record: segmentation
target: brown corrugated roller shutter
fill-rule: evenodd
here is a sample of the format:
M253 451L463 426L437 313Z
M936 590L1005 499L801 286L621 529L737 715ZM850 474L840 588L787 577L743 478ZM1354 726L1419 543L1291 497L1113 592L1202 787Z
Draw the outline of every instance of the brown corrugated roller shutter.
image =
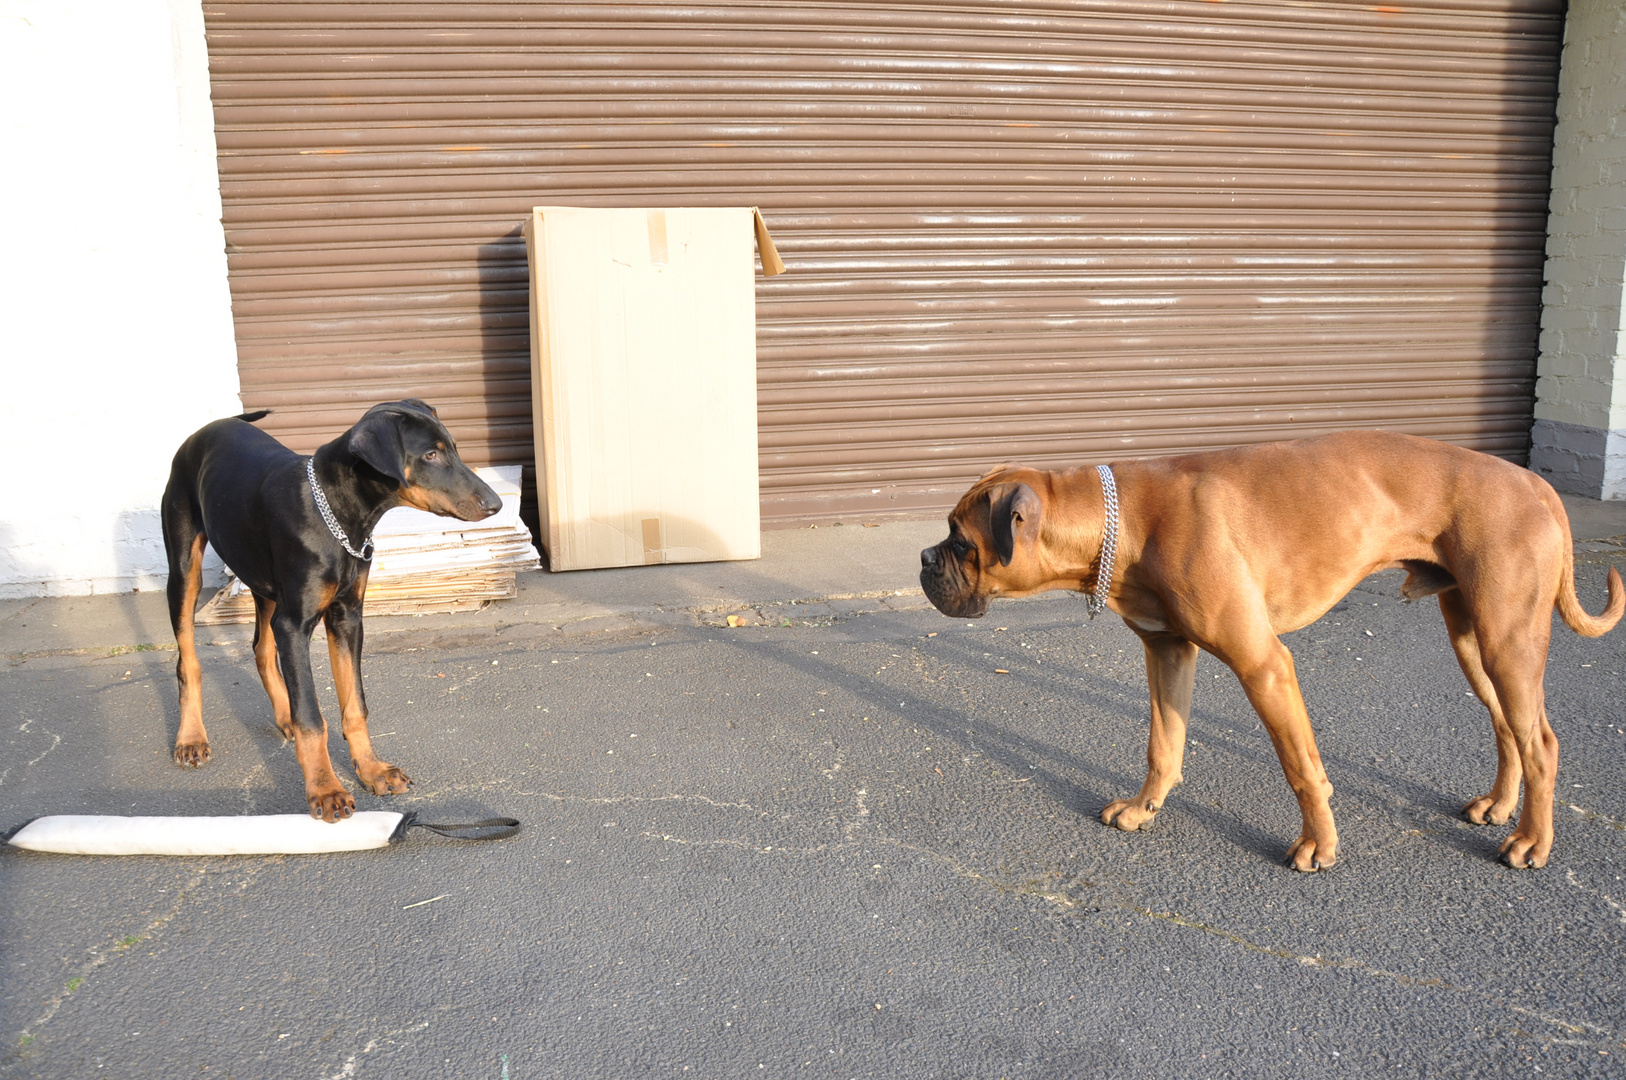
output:
M518 228L531 205L761 205L791 273L758 283L762 505L768 519L940 508L989 465L1008 458L1053 465L1227 445L1362 425L1410 431L1521 458L1530 422L1562 0L1452 0L1380 5L1165 0L945 5L918 3L209 3L205 5L245 406L277 408L270 428L302 449L342 429L371 401L412 393L440 406L471 461L531 463L525 263Z

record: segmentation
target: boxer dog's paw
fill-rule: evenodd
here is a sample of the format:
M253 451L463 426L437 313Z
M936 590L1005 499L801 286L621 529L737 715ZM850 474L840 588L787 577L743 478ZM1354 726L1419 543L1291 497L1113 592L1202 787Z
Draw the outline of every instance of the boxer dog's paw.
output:
M1541 838L1528 836L1520 829L1516 829L1500 846L1501 861L1513 868L1540 868L1546 866L1552 844L1552 837Z
M1336 840L1330 844L1320 844L1311 836L1305 833L1289 849L1286 856L1286 864L1301 872L1314 872L1332 867L1336 861Z
M1517 802L1517 797L1499 802L1491 794L1478 798L1465 805L1462 811L1464 817L1472 823L1482 825L1486 824L1499 825L1505 824L1511 817Z
M1104 824L1113 826L1123 831L1137 831L1149 825L1162 807L1151 805L1149 800L1117 800L1111 803L1102 811L1101 819Z

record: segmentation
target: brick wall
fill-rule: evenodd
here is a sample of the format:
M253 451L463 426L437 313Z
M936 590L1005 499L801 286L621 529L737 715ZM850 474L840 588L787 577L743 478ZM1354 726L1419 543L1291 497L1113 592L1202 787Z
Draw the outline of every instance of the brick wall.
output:
M1565 32L1555 141L1536 405L1530 466L1561 490L1607 499L1626 499L1626 328L1623 323L1626 295L1626 6L1619 0L1571 0Z

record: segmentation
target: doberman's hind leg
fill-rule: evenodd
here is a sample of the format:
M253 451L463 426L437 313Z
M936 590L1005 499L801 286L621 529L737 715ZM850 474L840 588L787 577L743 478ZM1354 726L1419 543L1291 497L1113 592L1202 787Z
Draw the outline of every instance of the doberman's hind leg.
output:
M325 616L331 669L341 709L343 730L359 780L376 796L406 792L411 783L410 777L401 769L379 759L373 750L368 729L368 713L360 671L363 638L361 605L358 598L365 587L365 576L357 585L357 601L352 604L330 606Z
M201 587L203 554L207 540L187 495L172 482L164 497L162 521L169 571L166 591L172 627L177 642L178 656L176 669L179 692L180 718L173 753L174 762L184 767L198 768L209 760L211 751L202 717L201 668L196 651L194 610Z
M1198 650L1196 645L1182 638L1158 637L1144 641L1148 681L1151 699L1151 721L1147 756L1148 770L1140 792L1132 798L1112 801L1102 812L1101 821L1125 831L1135 831L1148 825L1162 807L1169 792L1182 781L1182 767Z
M275 637L271 629L271 620L276 608L275 602L254 594L256 613L256 624L253 641L253 649L258 672L273 709L275 723L285 740L294 741L295 733L287 687L280 671Z
M1439 603L1457 659L1474 693L1488 711L1493 725L1497 750L1497 767L1495 779L1490 792L1472 800L1463 807L1463 817L1476 824L1505 824L1511 817L1518 803L1523 772L1518 745L1491 680L1485 671L1471 617L1461 593L1453 589L1439 595Z

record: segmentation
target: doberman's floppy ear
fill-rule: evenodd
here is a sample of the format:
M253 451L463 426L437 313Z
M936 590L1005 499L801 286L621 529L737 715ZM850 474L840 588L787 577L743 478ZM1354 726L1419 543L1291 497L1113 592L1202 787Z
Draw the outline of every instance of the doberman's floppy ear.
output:
M394 479L404 487L408 482L404 465L405 452L401 429L401 414L374 407L349 431L346 446L351 455L386 476Z
M1001 566L1010 566L1018 543L1029 544L1038 538L1042 504L1035 491L1025 483L1005 483L989 488L990 528L996 553Z

